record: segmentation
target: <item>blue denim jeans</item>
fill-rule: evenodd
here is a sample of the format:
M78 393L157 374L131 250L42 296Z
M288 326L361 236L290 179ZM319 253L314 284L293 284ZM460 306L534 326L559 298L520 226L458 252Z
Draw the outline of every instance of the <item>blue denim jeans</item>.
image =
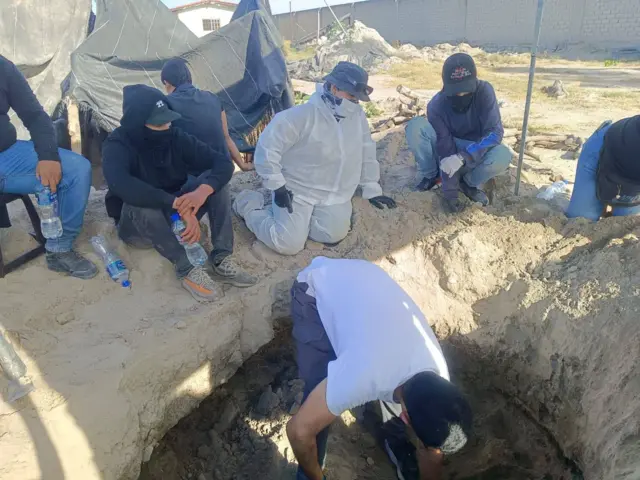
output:
M46 250L50 252L66 252L71 250L74 242L81 230L91 185L91 164L87 159L71 151L59 149L62 171L62 178L58 186L58 192L59 214L62 222L63 232L62 237L55 239L48 239L46 243ZM36 170L38 159L32 142L19 141L0 155L0 192L18 194L34 194L41 186L40 182L36 177Z
M600 155L606 133L612 124L608 122L600 127L585 143L577 164L574 188L566 214L570 218L583 217L593 221L599 220L606 206L597 197L596 191L597 181L597 173ZM634 207L614 207L613 212L614 216L640 215L640 206Z
M418 172L421 178L434 178L438 176L439 170L439 159L436 148L437 137L436 132L424 116L420 116L411 120L407 125L405 132L408 145L416 160ZM460 176L468 186L479 187L492 178L502 173L508 169L512 156L510 151L505 145L499 145L488 150L479 164L472 168L464 168L451 179L443 179L443 186L446 196L447 190L457 194L458 184L457 180ZM455 138L455 142L458 150L465 150L473 141Z

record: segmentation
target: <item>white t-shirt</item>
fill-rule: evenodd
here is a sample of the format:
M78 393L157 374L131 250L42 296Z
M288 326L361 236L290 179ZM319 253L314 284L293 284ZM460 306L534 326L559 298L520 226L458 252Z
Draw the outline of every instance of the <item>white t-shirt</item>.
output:
M327 402L329 410L335 415L339 415L346 410L374 400L394 402L393 393L396 388L418 373L431 370L449 381L447 365L436 337L421 311L405 291L379 267L365 260L331 259L317 256L309 266L299 273L297 280L308 284L307 294L315 298L320 317L337 357L335 361L329 363L327 383Z

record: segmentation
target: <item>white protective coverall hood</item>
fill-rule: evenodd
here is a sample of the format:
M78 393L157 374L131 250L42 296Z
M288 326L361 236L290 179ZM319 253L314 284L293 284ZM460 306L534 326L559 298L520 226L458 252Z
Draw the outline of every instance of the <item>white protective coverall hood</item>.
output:
M363 196L366 200L383 194L379 184L380 170L376 157L376 145L372 138L366 116L361 107L344 100L345 108L338 108L338 112L346 116L338 122L322 97L322 83L307 103L278 113L261 134L255 152L255 169L262 179L265 187L273 191L285 185L297 197L313 205L333 205L349 202L354 194L358 185L362 186Z

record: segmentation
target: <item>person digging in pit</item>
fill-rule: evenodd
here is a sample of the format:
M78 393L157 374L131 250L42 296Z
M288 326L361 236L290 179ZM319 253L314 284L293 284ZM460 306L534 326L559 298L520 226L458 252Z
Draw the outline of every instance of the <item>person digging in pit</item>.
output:
M567 212L569 218L583 217L596 222L604 214L606 206L612 206L612 216L640 215L640 163L637 158L640 151L640 116L635 116L613 123L609 121L603 123L589 139L585 142L577 164L575 184Z
M402 288L378 266L363 260L333 259L318 257L298 275L291 292L292 298L293 336L296 342L299 377L305 381L303 405L287 424L287 434L299 465L297 480L322 480L330 424L345 411L372 401L379 401L381 416L380 441L397 470L398 478L402 480L430 480L439 478L444 456L460 450L469 438L473 412L458 388L450 382L447 364L434 333L419 308Z
M213 249L208 258L217 280L240 287L247 287L255 283L252 277L240 270L232 260L233 242L232 215L226 186L232 176L234 168L227 150L216 150L172 125L181 116L169 108L166 96L158 90L144 85L131 85L123 89L123 115L120 126L111 133L103 145L103 171L109 190L105 199L107 212L116 222L120 238L132 247L147 248L154 247L161 255L171 261L182 284L198 301L213 301L219 296L215 283L203 267L191 264L183 247L173 233L169 217L178 212L187 226L181 237L187 243L199 242L201 234L199 220L206 212L209 216Z
M396 207L394 200L381 194L379 165L376 158L376 149L365 114L358 102L367 101L372 90L367 84L369 75L360 67L350 62L340 62L327 77L307 103L278 113L261 134L257 144L254 159L256 171L266 188L272 191L273 206L265 210L263 194L246 189L237 195L233 205L234 211L245 220L247 226L261 242L280 254L294 255L302 250L308 237L317 242L333 245L346 237L351 226L352 205L351 200L359 185L362 189L362 196L379 209Z
M459 198L459 190L471 200L485 206L489 204L488 196L479 188L485 183L508 169L512 157L509 148L501 144L504 132L499 107L494 90L490 83L478 79L476 66L472 57L461 52L451 56L445 61L442 72L443 88L427 105L427 116L416 117L408 123L405 132L408 145L415 157L421 179L417 189L424 191L429 190L437 184L441 173L445 205L452 214L461 211L464 207Z

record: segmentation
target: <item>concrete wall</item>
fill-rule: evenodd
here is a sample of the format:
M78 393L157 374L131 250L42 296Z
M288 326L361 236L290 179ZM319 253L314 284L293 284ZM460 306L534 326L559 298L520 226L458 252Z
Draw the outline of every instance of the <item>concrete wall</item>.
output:
M473 44L490 44L512 46L531 43L538 0L370 0L365 2L333 7L337 17L352 12L352 17L379 31L386 40L423 45L464 40ZM582 42L623 46L640 46L640 0L546 0L541 37L541 46L551 48L565 43ZM331 22L333 18L327 7L319 10L312 10L276 15L275 20L284 38L294 41L317 31L319 19L321 27Z
M201 37L211 32L203 30L202 19L220 19L220 27L227 25L230 21L233 14L233 10L211 7L205 7L188 10L178 13L178 18L195 34L199 37Z

